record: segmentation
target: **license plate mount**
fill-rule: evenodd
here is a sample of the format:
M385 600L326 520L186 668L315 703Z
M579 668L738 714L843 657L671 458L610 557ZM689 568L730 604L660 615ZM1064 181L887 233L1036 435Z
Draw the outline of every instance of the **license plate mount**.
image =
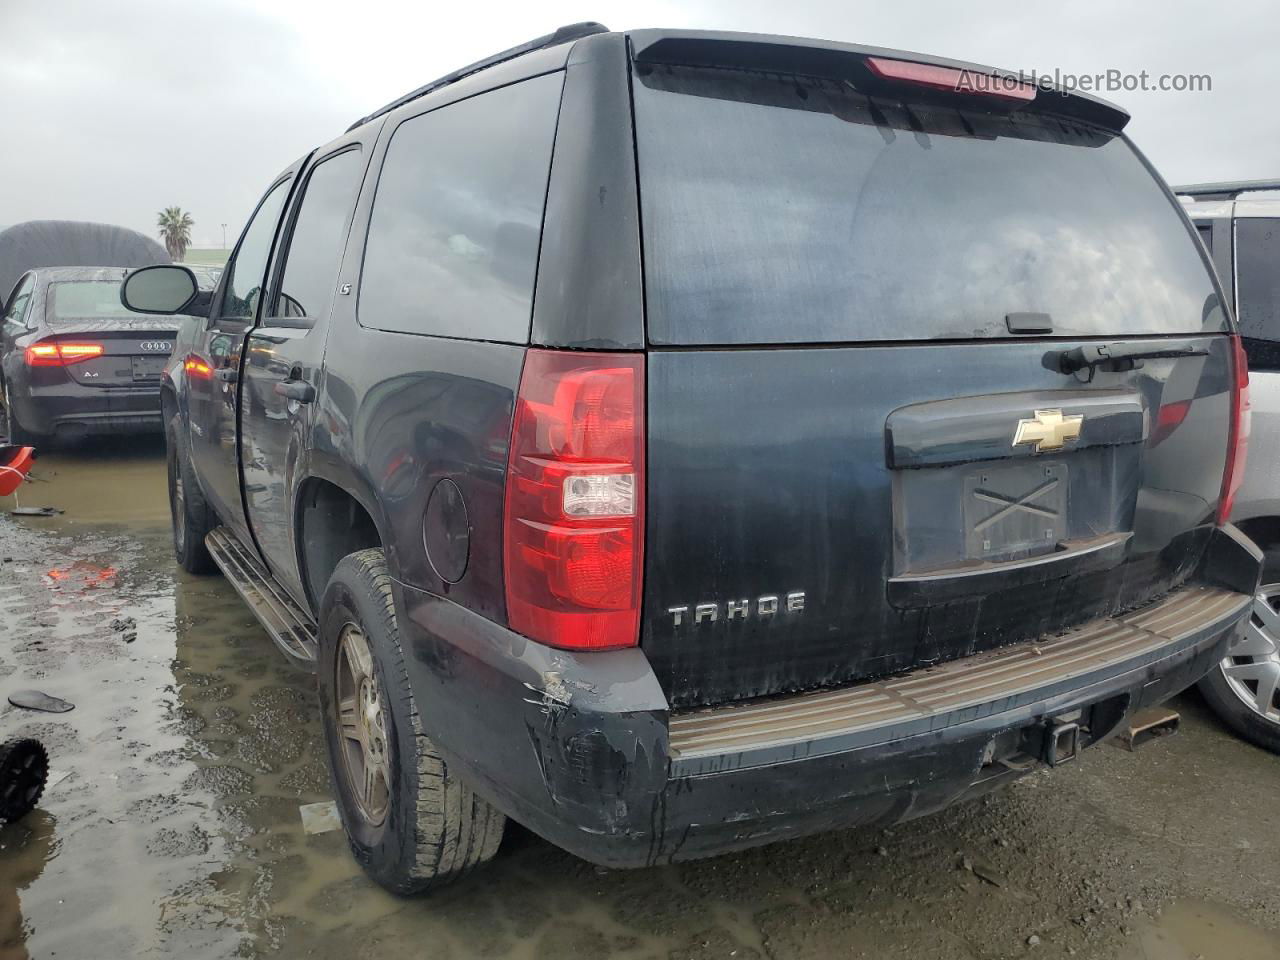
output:
M1036 460L1028 463L988 464L964 477L963 511L966 559L994 562L1034 556L1055 551L1059 542L1067 538L1067 516L1069 473L1065 462Z
M165 362L167 358L159 356L131 356L132 379L136 382L142 382L157 381L161 378Z

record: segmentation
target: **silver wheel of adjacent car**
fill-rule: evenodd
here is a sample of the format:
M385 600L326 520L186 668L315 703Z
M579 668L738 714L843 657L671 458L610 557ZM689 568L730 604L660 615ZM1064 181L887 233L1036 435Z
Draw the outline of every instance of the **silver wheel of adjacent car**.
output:
M1228 688L1248 708L1269 722L1280 723L1280 582L1262 586L1255 597L1251 618L1241 638L1219 664Z
M352 622L342 628L339 641L336 679L338 726L343 738L342 765L349 789L362 817L373 827L385 820L390 800L391 775L386 712L370 646L363 632Z

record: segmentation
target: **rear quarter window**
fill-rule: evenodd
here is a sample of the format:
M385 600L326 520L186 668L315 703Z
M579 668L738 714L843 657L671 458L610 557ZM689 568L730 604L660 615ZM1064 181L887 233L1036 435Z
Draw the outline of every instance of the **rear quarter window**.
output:
M1226 330L1225 315L1195 241L1176 208L1126 139L1079 122L1025 111L1005 116L938 103L920 104L869 97L844 82L733 70L666 67L638 70L634 90L649 337L658 344L752 344L957 339L1008 336L1007 313L1048 313L1056 336L1181 334Z
M367 235L358 304L359 321L364 326L390 331L522 343L528 340L543 212L563 74L555 73L513 84L403 121L393 134L381 168Z

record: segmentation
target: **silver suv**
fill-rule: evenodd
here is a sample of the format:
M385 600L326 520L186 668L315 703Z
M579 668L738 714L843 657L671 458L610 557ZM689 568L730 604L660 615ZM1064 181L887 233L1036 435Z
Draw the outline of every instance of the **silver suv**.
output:
M1252 622L1242 641L1200 683L1205 697L1231 727L1248 740L1280 753L1280 470L1280 305L1280 180L1197 184L1175 188L1209 253L1226 292L1232 300L1249 363L1252 426L1245 477L1231 517L1265 552L1265 567Z

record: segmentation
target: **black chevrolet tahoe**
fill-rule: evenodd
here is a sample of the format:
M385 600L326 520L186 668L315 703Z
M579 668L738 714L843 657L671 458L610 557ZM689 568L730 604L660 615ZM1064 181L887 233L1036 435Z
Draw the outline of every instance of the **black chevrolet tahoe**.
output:
M1179 203L1124 134L1125 112L1092 97L1028 85L992 69L895 51L784 37L652 30L616 33L583 23L505 52L407 94L288 167L269 184L213 293L201 293L179 265L131 273L121 297L134 310L189 314L162 380L176 557L191 572L221 568L286 654L314 667L337 800L355 857L388 889L405 893L444 883L495 855L508 817L581 857L611 867L671 862L841 827L905 820L985 792L1038 765L1062 765L1221 661L1248 615L1260 554L1225 520L1241 473L1248 425L1246 369L1223 296Z

